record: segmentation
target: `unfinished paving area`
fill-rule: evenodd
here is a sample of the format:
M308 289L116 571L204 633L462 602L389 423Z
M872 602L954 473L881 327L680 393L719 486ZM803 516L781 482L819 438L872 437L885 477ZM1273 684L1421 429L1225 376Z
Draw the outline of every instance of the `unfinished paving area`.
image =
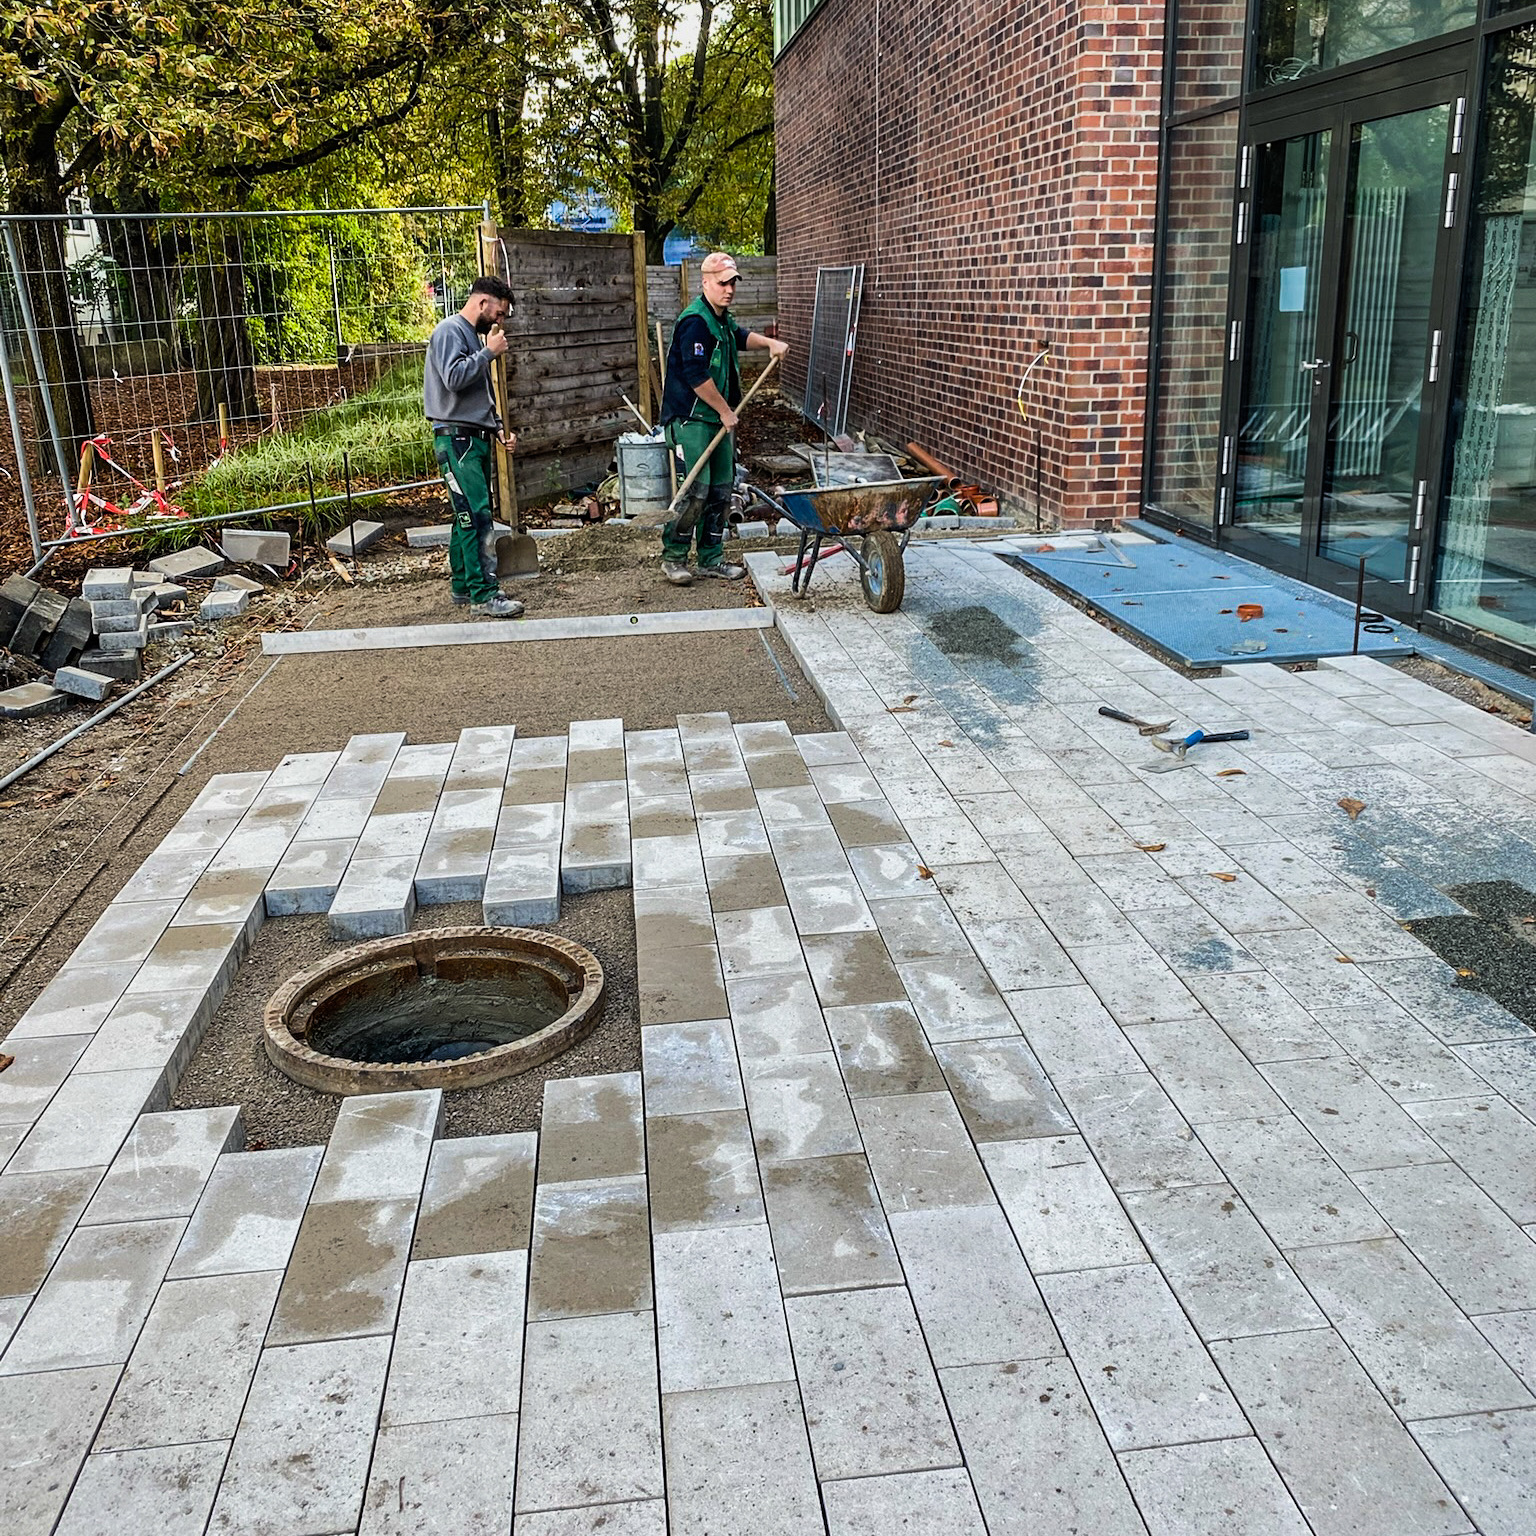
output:
M938 1532L1505 1536L1536 1528L1536 1038L1401 926L1458 910L1445 888L1495 878L1536 890L1533 738L1371 660L1186 679L974 547L912 551L906 612L875 618L829 566L813 608L777 600L782 578L760 573L785 637L841 730L805 732L693 711L658 729L470 730L443 745L382 731L212 780L6 1041L18 1061L0 1077L0 1222L0 1434L13 1475L0 1484L0 1529L10 1532L509 1532L517 1536ZM538 1132L445 1140L436 1092L347 1100L326 1146L245 1153L236 1108L163 1112L166 1092L269 906L306 898L352 929L404 921L434 881L482 879L486 903L547 864L507 856L538 822L557 860L633 884L643 1068L550 1084ZM1253 734L1175 768L1097 707ZM468 806L472 794L487 849L445 872L426 849ZM452 782L489 773L506 749L499 796ZM307 885L305 843L334 848ZM562 817L526 815L535 782Z

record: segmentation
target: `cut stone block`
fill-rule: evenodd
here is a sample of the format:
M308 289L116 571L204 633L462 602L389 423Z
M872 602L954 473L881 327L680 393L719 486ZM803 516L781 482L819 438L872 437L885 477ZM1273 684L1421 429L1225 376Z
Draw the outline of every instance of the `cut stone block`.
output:
M148 569L160 576L175 580L211 576L221 571L225 562L221 556L203 546L195 546L148 562Z
M326 548L339 555L350 556L355 552L361 555L382 539L385 531L383 524L375 521L357 520L326 541ZM452 525L443 525L445 537L440 542L446 546ZM409 540L413 547L419 547L413 538ZM421 530L410 530L414 533Z
M263 592L265 589L262 583L252 578L236 573L220 575L214 582L214 591L237 591L253 594Z
M41 665L50 671L69 664L78 653L90 644L93 631L91 605L78 599L70 601L47 643L38 656Z
M133 633L139 629L143 614L136 604L93 604L92 630L97 635Z
M107 1173L82 1220L82 1225L191 1216L220 1155L243 1147L244 1129L239 1108L222 1107L145 1115L141 1117Z
M238 616L244 612L249 602L249 593L242 591L215 591L203 600L199 607L199 615L203 620L217 622Z
M290 537L286 532L229 528L225 530L221 542L221 550L224 557L233 562L248 562L286 569L290 558Z
M26 719L58 711L68 705L69 695L44 682L33 682L0 692L0 718L13 719Z
M153 571L131 571L131 578L132 584L135 589L143 587L153 587L159 584L159 578Z
M131 632L105 634L98 637L98 645L101 650L110 653L135 653L142 650L148 642L148 622L146 618Z
M736 536L742 539L754 539L767 538L770 532L768 523L762 521L738 523L735 527Z
M15 574L6 579L0 586L0 644L7 644L31 603L42 589L39 584L20 574Z
M154 607L153 589L137 588L129 596L122 598L91 600L88 605L94 619L129 616L135 618Z
M154 596L156 610L163 610L185 599L187 595L187 588L172 582L157 581L155 585L148 589Z
M8 1466L15 1469L0 1488L0 1528L15 1535L52 1532L116 1384L118 1372L115 1366L0 1380L0 1435L4 1438Z
M323 1148L304 1147L282 1150L228 1154L219 1159L201 1197L169 1271L169 1279L258 1271L281 1271L286 1267L322 1158Z
M407 543L412 548L424 548L447 547L451 541L452 524L418 526L407 529ZM343 545L340 553L347 553L348 549ZM329 548L336 541L328 541Z
M484 922L489 926L520 926L552 923L558 920L560 907L560 844L551 842L539 845L500 848L493 850L486 879L483 907Z
M13 652L35 657L43 650L69 605L68 599L47 589L40 589L19 622L9 642L9 647Z
M84 670L110 677L118 681L137 681L141 675L142 665L138 651L110 652L97 648L83 651L78 659L78 665Z
M191 632L193 626L189 621L152 623L148 626L147 639L149 644L174 642L184 638Z
M82 584L82 596L87 602L108 601L124 601L131 598L135 583L135 572L130 568L92 568L85 577Z
M91 1455L87 1458L57 1529L57 1536L83 1536L104 1530L155 1531L161 1536L182 1536L203 1530L214 1499L227 1448L226 1442L210 1441Z
M354 838L297 842L292 843L268 882L265 894L266 912L271 916L327 912L334 899L355 846Z
M59 691L78 697L96 701L104 700L112 685L113 679L104 675L77 668L64 666L55 671L54 685Z

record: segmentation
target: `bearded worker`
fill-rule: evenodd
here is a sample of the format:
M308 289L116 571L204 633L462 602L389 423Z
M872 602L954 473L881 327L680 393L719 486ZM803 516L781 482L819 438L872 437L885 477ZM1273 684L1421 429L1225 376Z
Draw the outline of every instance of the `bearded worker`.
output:
M680 314L671 339L661 420L669 446L682 453L685 471L693 470L722 426L729 429L662 533L662 572L668 583L689 586L696 576L737 580L746 574L743 566L724 563L724 541L730 498L735 479L735 431L740 393L739 349L765 349L779 359L789 350L786 342L740 327L730 310L740 276L733 256L715 251L701 262L701 295ZM696 540L696 571L687 563Z
M471 605L476 617L515 618L523 612L523 604L500 594L490 542L494 522L492 484L495 445L499 442L510 452L516 445L516 435L507 431L498 414L492 376L493 362L508 351L509 341L503 326L508 314L513 290L497 275L476 278L460 311L437 324L429 341L424 370L424 408L434 434L435 451L449 494L453 517L449 554L452 602Z

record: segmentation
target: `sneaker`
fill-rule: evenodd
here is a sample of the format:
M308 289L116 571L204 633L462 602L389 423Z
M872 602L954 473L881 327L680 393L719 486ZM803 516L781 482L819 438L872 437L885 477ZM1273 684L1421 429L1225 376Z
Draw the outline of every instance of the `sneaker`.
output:
M661 568L664 577L667 582L676 586L687 586L692 584L693 575L687 565L676 561L663 560Z
M516 618L524 613L524 604L501 595L482 603L472 604L471 611L476 617L493 618Z
M723 579L733 581L743 578L746 574L745 566L725 563L713 566L699 566L697 573L700 577Z

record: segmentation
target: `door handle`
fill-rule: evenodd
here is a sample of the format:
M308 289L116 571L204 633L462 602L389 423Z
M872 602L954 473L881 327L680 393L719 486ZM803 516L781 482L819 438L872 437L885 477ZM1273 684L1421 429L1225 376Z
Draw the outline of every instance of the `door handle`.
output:
M1348 346L1348 353L1341 361L1341 366L1347 366L1355 362L1359 354L1360 346L1360 339L1359 334L1351 330L1344 333Z
M1331 360L1319 358L1308 361L1302 361L1299 366L1302 370L1311 371L1325 369L1331 367Z

